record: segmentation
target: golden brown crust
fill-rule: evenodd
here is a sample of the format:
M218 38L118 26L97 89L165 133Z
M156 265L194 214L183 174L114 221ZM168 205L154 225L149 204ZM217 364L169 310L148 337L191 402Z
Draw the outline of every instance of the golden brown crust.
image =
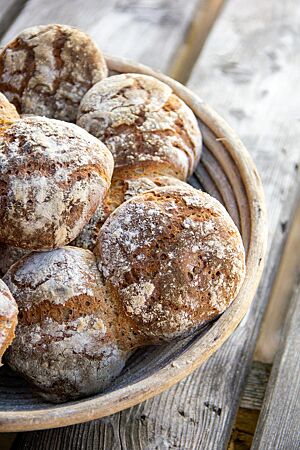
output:
M90 251L72 247L64 247L50 252L32 253L15 264L4 277L15 297L19 308L19 322L16 332L16 337L7 355L8 364L30 381L38 390L41 395L50 401L59 402L81 397L98 392L103 389L120 373L133 346L123 335L123 329L119 322L115 308L107 299L94 256ZM128 332L125 325L124 330Z
M193 171L200 158L201 146L201 134L195 116L187 105L173 93L170 87L155 78L139 74L123 74L110 77L98 83L89 90L82 100L79 109L77 123L91 133L103 141L113 153L116 167L138 165L142 167L149 162L161 167L163 172L166 167L170 175L185 180Z
M0 54L0 89L16 107L19 113L28 113L74 122L76 118L78 106L82 98L92 85L101 80L107 76L107 67L103 55L89 36L77 29L65 25L51 24L26 29L12 41L3 48Z
M20 117L16 109L13 104L11 104L5 96L0 91L0 127L1 127L7 123L17 119Z
M72 241L90 219L104 197L109 186L113 168L113 160L111 154L101 142L77 126L56 120L33 116L20 119L9 126L0 137L0 241L17 247L36 250L56 248Z
M123 306L123 313L137 324L139 331L153 341L168 340L181 335L215 318L226 309L235 297L244 278L245 270L245 259L242 241L239 233L231 218L220 203L208 195L190 187L172 186L152 190L131 199L115 210L101 229L95 251L100 271L115 300Z
M17 322L18 310L17 305L11 293L5 284L0 278L0 366L1 364L1 359L4 353L14 339Z
M164 186L177 185L187 186L187 184L174 177L157 175L156 166L150 165L142 169L135 167L131 167L117 168L114 172L110 187L101 205L97 209L92 218L73 242L72 245L88 249L93 251L102 226L113 211L125 201L134 196L156 187Z

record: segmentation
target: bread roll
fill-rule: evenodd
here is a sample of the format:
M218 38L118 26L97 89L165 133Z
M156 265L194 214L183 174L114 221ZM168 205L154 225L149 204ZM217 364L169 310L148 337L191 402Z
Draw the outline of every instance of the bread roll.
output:
M4 353L13 340L17 321L18 310L17 305L9 290L3 281L0 278L0 366L1 364L1 359Z
M105 143L111 151L115 160L115 167L137 166L142 169L149 164L155 165L160 168L160 175L170 175L185 180L193 171L200 158L201 146L201 134L195 116L188 106L178 97L174 94L171 88L157 79L149 76L138 74L122 74L107 78L96 84L86 93L80 104L77 120L77 124L84 128Z
M64 247L50 252L37 252L24 257L7 272L4 278L16 299L19 309L19 321L14 342L7 353L7 361L10 366L26 378L37 390L40 395L52 402L60 402L94 394L105 388L121 372L131 349L134 345L130 340L132 334L126 323L122 323L122 317L118 317L114 306L106 297L93 252L73 247ZM128 338L123 337L124 330Z
M40 115L67 121L75 122L78 106L83 96L92 85L107 76L107 67L102 53L97 47L90 37L78 29L64 25L52 24L28 28L22 32L2 49L0 53L0 89L16 107L19 113Z
M225 310L237 295L245 274L245 258L243 244L238 230L224 207L212 197L191 187L173 186L157 188L132 198L116 209L101 228L95 251L99 267L107 289L114 301L122 305L124 314L137 325L138 329L153 343L169 340L185 334L215 318Z
M56 120L38 117L26 117L16 121L6 128L0 136L0 242L25 249L44 250L58 247L71 242L88 222L101 202L108 189L113 169L113 159L111 154L101 142L77 126Z
M110 188L102 204L98 208L89 223L84 227L82 231L73 242L73 245L83 248L89 249L93 251L101 228L105 221L113 211L125 201L134 196L159 186L181 185L186 186L186 183L181 181L174 177L155 175L155 172L147 174L145 171L144 176L139 172L129 167L121 170L115 169Z

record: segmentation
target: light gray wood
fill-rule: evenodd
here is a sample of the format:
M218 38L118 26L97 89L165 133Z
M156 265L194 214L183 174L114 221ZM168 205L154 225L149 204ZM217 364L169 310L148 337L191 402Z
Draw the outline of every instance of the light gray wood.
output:
M300 278L299 276L298 285L291 300L285 323L280 348L276 356L268 385L265 399L257 427L252 446L253 450L257 449L270 450L299 450L300 446L300 360L299 356L300 352L300 335L299 331L300 315Z
M28 448L49 448L152 449L156 448L205 449L226 448L253 352L260 323L272 286L288 229L288 225L295 202L295 192L298 186L299 150L298 143L300 138L297 102L297 90L300 82L299 63L299 35L300 6L297 0L282 2L230 0L212 33L191 79L191 86L229 120L241 136L256 160L265 184L270 220L269 258L263 281L248 316L227 343L199 369L186 379L163 394L140 405L110 417L84 425L79 425L55 431L29 433L19 436L23 443L29 443ZM279 223L287 223L284 232Z
M247 317L223 347L199 369L182 382L157 397L131 409L102 420L52 432L27 433L26 438L33 448L38 448L42 442L44 448L50 448L51 436L55 435L58 449L61 442L66 443L73 435L72 448L86 448L90 445L103 449L152 449L156 448L205 449L226 448L251 360L264 308L268 300L284 244L299 182L299 150L298 143L300 138L297 91L300 82L299 63L299 35L297 31L300 18L300 4L295 0L284 4L280 2L236 0L230 0L211 34L199 62L194 71L190 84L199 94L219 110L230 122L240 134L256 161L264 181L269 213L270 233L268 265L255 301ZM287 222L284 232L280 224ZM75 434L78 440L76 445L74 438Z
M26 1L27 0L0 0L0 39L20 12Z
M245 386L242 393L240 404L240 408L242 408L260 411L262 407L264 399L268 381L270 376L271 368L271 364L264 363L257 361L253 361L250 371L247 377Z
M104 52L130 58L147 64L154 68L166 71L172 62L177 49L181 45L198 4L198 0L83 0L28 0L23 11L4 37L3 41L6 42L11 39L23 29L32 25L52 23L63 23L79 27L88 32Z
M107 57L108 66L111 71L120 73L137 72L154 76L170 85L175 93L183 99L193 110L201 128L205 150L202 165L207 172L207 177L217 186L217 179L222 170L222 179L227 180L222 186L224 201L230 211L236 208L234 217L238 217L246 250L246 276L235 299L223 314L216 320L187 338L158 347L144 348L134 354L123 372L115 381L108 390L93 397L57 406L35 399L23 382L19 381L20 390L11 390L11 378L1 370L3 389L0 393L0 431L21 431L69 425L105 416L128 408L164 391L189 374L210 357L232 333L248 311L258 285L264 264L267 234L265 206L261 183L254 165L248 153L234 131L227 125L225 121L191 91L172 79L145 66L115 57ZM200 185L204 184L200 176Z

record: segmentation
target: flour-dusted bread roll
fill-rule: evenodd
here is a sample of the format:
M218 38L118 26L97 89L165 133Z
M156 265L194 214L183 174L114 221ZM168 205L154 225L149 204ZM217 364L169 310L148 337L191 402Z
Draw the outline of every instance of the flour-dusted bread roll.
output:
M113 211L125 201L132 197L151 189L162 186L178 185L187 186L185 182L181 181L175 177L155 175L155 173L149 173L145 172L143 177L139 171L134 170L134 168L128 167L129 168L115 169L110 188L102 204L98 208L89 223L84 227L82 231L74 241L72 245L92 250L94 249L100 230L105 221Z
M110 188L107 197L106 202L108 205L110 213L125 201L148 190L150 190L156 187L179 185L187 187L188 184L174 177L165 175L161 175L159 170L154 167L147 167L142 170L138 168L129 166L128 167L116 168L114 171Z
M160 168L160 174L174 176L184 180L192 173L200 157L201 147L201 134L195 116L189 107L177 96L173 92L169 86L153 77L139 74L122 74L107 78L93 86L85 95L81 102L78 114L77 123L106 144L113 154L116 167L135 165L142 168L149 164L155 165Z
M72 247L65 247L49 252L36 252L24 257L9 270L4 278L16 299L19 310L19 321L16 331L16 337L7 354L6 360L11 367L25 377L36 389L38 393L48 400L55 402L60 402L93 394L105 388L123 369L130 347L130 332L126 332L129 339L125 340L122 334L128 325L122 323L122 317L118 317L113 306L105 297L105 293L93 253L89 251Z
M139 330L153 342L171 339L185 334L215 318L226 309L237 295L245 274L245 258L243 244L238 230L227 212L219 202L207 194L190 187L172 186L159 188L134 197L116 209L101 228L95 251L107 290L114 299L122 305L125 314L137 325Z
M26 29L0 51L0 89L16 107L19 113L40 115L67 121L75 121L79 103L84 95L90 88L94 84L107 76L107 67L102 53L88 35L77 29L66 25L50 24Z
M15 335L15 331L17 323L18 310L17 305L11 293L8 288L2 280L0 280L0 366L1 364L1 359L4 353L11 343Z
M0 133L1 131L1 127L8 122L15 120L19 118L19 115L16 109L0 91Z
M113 159L111 154L100 141L75 125L51 119L36 117L28 117L15 121L0 134L0 242L27 249L42 250L59 247L72 241L89 221L102 200L109 186L113 168Z
M24 256L30 252L30 251L12 246L6 244L0 243L0 276L5 274L10 267L16 262Z

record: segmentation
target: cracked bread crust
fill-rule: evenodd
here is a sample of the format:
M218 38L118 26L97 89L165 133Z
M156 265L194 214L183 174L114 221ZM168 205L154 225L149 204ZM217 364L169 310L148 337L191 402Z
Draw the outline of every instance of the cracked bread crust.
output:
M103 202L97 209L92 218L73 242L73 245L91 250L93 251L102 226L113 211L125 201L133 197L156 187L178 185L187 186L187 184L174 177L156 175L155 170L147 172L148 171L143 171L143 177L139 170L137 171L130 167L128 168L116 169L113 175L111 185Z
M53 24L49 25L32 27L25 30L3 48L0 54L0 89L16 107L19 113L39 115L71 122L75 122L79 103L86 92L97 82L106 77L108 73L106 63L101 51L97 47L90 37L78 29L64 25Z
M64 247L50 252L37 252L24 257L11 268L4 277L15 297L19 308L19 321L16 332L16 337L6 357L8 364L27 379L37 390L40 395L52 402L61 402L93 394L105 389L122 370L131 348L131 343L122 336L123 327L120 323L114 308L107 300L93 252L73 247Z
M58 247L71 242L88 222L103 199L109 186L113 168L113 159L111 154L101 142L76 125L39 117L26 117L16 121L6 128L0 137L0 241L16 247L35 250L45 250Z
M84 128L105 143L111 151L115 160L115 167L120 167L136 165L143 167L145 163L155 163L160 166L162 171L168 171L168 175L184 180L191 174L199 161L202 143L201 134L195 117L192 111L180 98L175 95L170 87L153 77L139 74L123 74L110 77L96 84L86 93L81 102L78 113L77 124Z
M17 305L11 293L5 284L0 278L0 366L1 364L1 359L4 353L14 339L17 322L18 310Z
M6 97L0 91L0 127L1 127L7 123L8 123L19 118L20 117L14 105L10 103Z
M154 189L129 200L115 210L102 227L95 250L99 269L108 288L123 307L124 313L138 326L139 330L153 342L166 341L185 334L215 318L225 310L236 297L245 275L245 254L240 234L226 210L218 201L206 194L191 187L173 186Z

